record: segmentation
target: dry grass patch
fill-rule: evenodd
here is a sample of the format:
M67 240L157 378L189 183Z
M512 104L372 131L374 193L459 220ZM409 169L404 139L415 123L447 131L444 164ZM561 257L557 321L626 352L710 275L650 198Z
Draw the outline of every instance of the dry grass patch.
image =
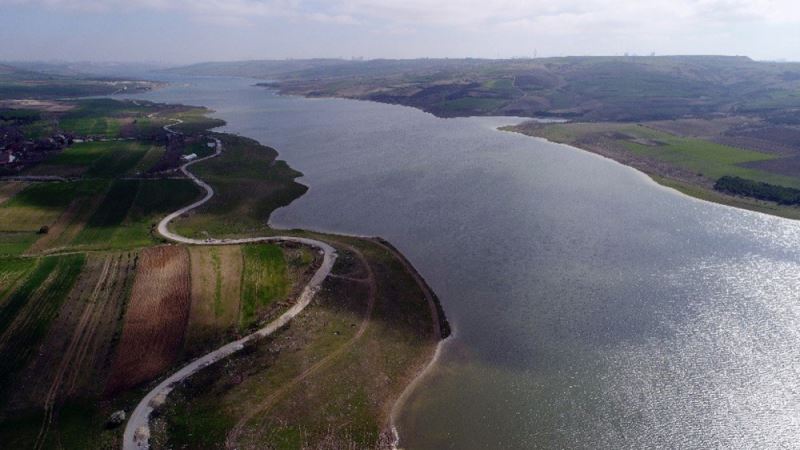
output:
M189 249L191 264L191 290L192 300L186 339L186 348L191 354L219 341L237 324L238 320L241 291L241 277L243 262L240 246L196 246Z
M27 183L18 181L13 181L7 182L0 183L0 205L6 201L15 195L27 186Z
M185 247L171 246L147 248L141 252L120 342L106 387L108 393L118 392L156 378L178 358L183 344L184 334L189 315L191 287L189 253Z
M78 199L73 201L70 205L49 228L48 232L38 239L26 252L28 254L35 254L67 246L70 242L78 236L83 229L87 221L103 200L103 197L98 195L87 199Z

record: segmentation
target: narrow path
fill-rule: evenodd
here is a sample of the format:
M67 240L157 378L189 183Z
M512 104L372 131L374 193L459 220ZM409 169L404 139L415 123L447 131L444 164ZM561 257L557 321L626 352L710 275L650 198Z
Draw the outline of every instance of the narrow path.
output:
M124 431L122 450L149 449L149 419L155 408L162 404L176 385L200 370L243 349L247 342L265 337L277 331L308 306L323 282L330 274L337 256L334 248L325 242L307 238L275 236L235 239L207 239L201 240L184 237L170 231L167 226L174 219L204 204L215 195L212 187L188 171L188 166L219 156L223 152L222 142L215 137L215 154L183 164L180 169L189 178L207 192L202 199L172 213L159 222L157 229L162 236L175 242L196 245L240 244L262 242L292 242L307 245L320 250L323 255L323 262L302 291L295 304L275 320L251 334L221 347L196 359L174 373L145 395L131 414ZM176 118L176 123L164 126L164 130L172 134L181 134L170 127L183 122Z

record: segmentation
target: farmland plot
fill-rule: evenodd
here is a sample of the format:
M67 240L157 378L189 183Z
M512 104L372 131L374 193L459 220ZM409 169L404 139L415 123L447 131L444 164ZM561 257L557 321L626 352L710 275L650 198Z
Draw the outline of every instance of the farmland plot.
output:
M112 356L114 336L121 327L122 314L128 291L134 275L136 258L135 253L117 253L113 254L94 254L87 256L86 264L69 295L62 305L39 349L39 357L21 372L20 379L27 380L15 394L11 402L12 408L39 408L52 409L58 401L77 396L84 398L96 397L102 393L99 387L105 380Z
M189 314L191 285L190 278L189 253L185 247L171 246L147 248L141 252L125 318L121 338L106 386L106 392L116 393L150 380L158 376L178 358L183 344L184 334Z
M265 311L288 294L289 286L285 259L280 247L270 244L245 245L242 249L244 265L242 275L242 290L240 322L242 327L246 328L257 322Z
M23 283L9 296L0 309L0 399L9 393L4 389L10 385L9 380L25 365L36 349L41 339L45 336L63 301L71 290L83 267L85 260L85 255L76 254L65 256L42 258Z
M201 247L190 247L191 263L192 303L187 332L186 349L191 352L197 351L211 343L219 341L238 322L242 265L242 255L240 246L218 246L212 247L205 246Z

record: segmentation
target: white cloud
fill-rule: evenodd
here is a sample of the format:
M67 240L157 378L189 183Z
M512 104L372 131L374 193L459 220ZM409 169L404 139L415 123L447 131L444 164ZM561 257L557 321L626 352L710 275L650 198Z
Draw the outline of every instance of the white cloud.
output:
M800 22L800 3L794 0L563 0L555 2L550 0L283 0L0 0L0 6L8 4L38 6L49 8L101 12L145 10L184 12L189 15L237 17L244 19L257 19L261 17L283 17L346 24L377 21L386 26L432 25L443 26L485 26L500 23L535 23L555 17L569 18L582 17L585 22L603 22L608 21L650 23L672 19L722 22L731 21L760 21L780 23Z
M437 56L467 55L496 57L532 53L538 48L545 54L618 54L626 52L707 52L751 55L765 57L788 56L796 59L800 55L794 45L800 34L790 30L800 29L800 3L796 0L429 0L0 0L0 7L12 5L32 10L77 11L99 15L117 16L125 12L151 12L182 16L207 24L234 28L251 25L253 37L261 30L280 28L286 39L280 48L274 44L277 35L271 35L259 45L269 45L273 53L286 52L286 56L306 55ZM229 40L240 39L235 45L250 48L253 55L262 51L255 40L231 35ZM191 44L191 33L177 24L174 33L186 33L187 44ZM314 33L323 24L325 33Z

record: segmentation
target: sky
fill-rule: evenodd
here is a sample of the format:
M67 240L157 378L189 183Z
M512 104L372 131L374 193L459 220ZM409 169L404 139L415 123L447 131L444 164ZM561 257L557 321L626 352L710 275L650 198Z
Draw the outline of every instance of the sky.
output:
M179 64L208 61L326 57L351 58L481 57L490 58L578 55L667 54L711 54L744 55L763 60L800 60L800 0L373 0L0 0L0 60L122 61Z

